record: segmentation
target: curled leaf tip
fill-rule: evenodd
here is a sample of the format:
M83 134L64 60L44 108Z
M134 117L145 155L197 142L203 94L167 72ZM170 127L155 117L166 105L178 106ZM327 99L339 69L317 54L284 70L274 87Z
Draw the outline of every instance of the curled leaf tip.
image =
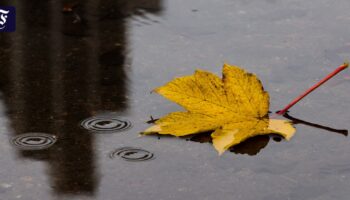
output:
M147 129L141 133L141 134L145 135L155 133L159 133L161 131L161 127L159 125L155 125L153 126L152 126Z
M278 134L282 136L288 141L294 136L295 130L295 129L292 122L286 120L274 119L270 119L268 129L274 133Z
M221 155L226 151L219 151L218 154L219 156L223 156Z
M143 137L144 136L143 132L140 132L138 136L138 138Z

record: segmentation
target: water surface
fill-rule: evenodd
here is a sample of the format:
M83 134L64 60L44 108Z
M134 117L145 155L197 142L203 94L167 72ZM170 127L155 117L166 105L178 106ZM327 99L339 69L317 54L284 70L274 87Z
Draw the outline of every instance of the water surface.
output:
M274 136L254 138L219 157L205 136L190 140L167 137L139 137L139 132L150 126L146 121L180 109L177 105L149 92L175 77L193 73L195 69L200 68L220 74L222 64L226 62L238 65L258 75L271 96L271 112L277 111L302 91L331 71L349 56L350 33L347 29L350 19L350 2L345 0L333 1L327 0L311 1L239 0L235 1L225 0L181 1L160 0L128 1L114 0L94 1L4 0L1 5L14 5L17 9L17 31L13 33L0 33L0 199L51 200L63 199L70 200L161 199L166 200L189 199L296 200L304 199L317 200L337 199L348 200L350 181L350 141L342 132L348 128L350 98L348 72L343 73L294 107L289 114L305 123L296 123L297 133L289 143ZM10 141L16 136L33 132L50 134L57 138L57 142L47 149L33 150L19 148ZM95 123L95 128L109 130L121 125L123 131L108 131L104 134L84 128L82 121L97 118L116 120ZM131 124L120 125L118 119ZM131 163L129 158L142 161Z

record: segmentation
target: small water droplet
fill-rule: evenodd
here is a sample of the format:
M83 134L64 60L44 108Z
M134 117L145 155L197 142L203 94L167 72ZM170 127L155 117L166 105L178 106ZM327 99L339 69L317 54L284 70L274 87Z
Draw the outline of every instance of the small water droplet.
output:
M42 133L26 133L14 137L11 139L11 143L21 149L26 150L39 150L46 149L53 145L57 140L56 136L50 134Z
M118 157L122 158L123 160L135 162L146 161L154 159L154 154L146 150L138 148L130 147L122 147L124 148L119 148L115 150L110 153L110 158L112 159Z
M101 133L106 133L119 132L124 131L128 129L132 126L131 122L127 120L118 118L112 118L96 117L92 117L87 119L86 119L81 122L81 126L86 129L94 132Z

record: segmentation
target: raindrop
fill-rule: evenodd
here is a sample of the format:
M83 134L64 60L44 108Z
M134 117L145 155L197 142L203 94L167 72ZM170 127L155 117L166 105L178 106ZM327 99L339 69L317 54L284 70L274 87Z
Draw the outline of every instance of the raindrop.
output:
M119 132L124 131L130 128L132 125L130 121L124 119L112 118L96 117L93 117L86 119L81 122L81 126L86 129L95 132L102 133L106 133Z
M11 140L12 144L16 146L21 149L26 150L39 150L46 149L53 145L57 140L57 137L53 135L44 133L26 133L13 137Z
M110 158L112 159L118 157L119 157L127 161L138 162L142 161L146 161L154 159L154 154L146 150L138 148L130 147L122 147L124 148L119 148L115 150L110 153Z

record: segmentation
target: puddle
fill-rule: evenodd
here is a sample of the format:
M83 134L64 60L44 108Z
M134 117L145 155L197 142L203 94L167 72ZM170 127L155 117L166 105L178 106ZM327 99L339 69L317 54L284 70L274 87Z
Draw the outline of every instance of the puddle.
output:
M274 111L282 108L300 93L345 61L350 52L350 36L347 30L350 18L349 0L339 0L336 4L331 0L290 1L265 0L261 1L231 0L192 0L184 1L162 0L124 1L118 0L88 1L16 1L4 0L1 5L12 5L16 7L16 33L0 33L0 181L1 200L38 199L95 200L117 199L130 200L157 199L171 200L184 199L242 199L247 200L262 199L271 200L328 199L347 200L350 195L350 172L349 167L350 141L348 135L350 117L349 72L343 71L335 80L328 82L295 106L282 118L294 121L297 131L295 135L289 142L275 135L252 138L219 156L211 144L200 144L211 142L210 133L180 139L168 136L139 137L139 133L152 125L144 123L152 116L157 118L180 109L177 105L149 92L176 77L192 74L197 69L203 69L220 75L223 62L238 65L250 72L257 74L270 96L270 110Z
M124 148L119 148L115 150L110 153L110 158L113 159L118 157L121 158L126 161L137 162L139 162L151 160L155 159L154 154L146 150L138 148L130 147L122 147Z
M26 134L21 134L11 139L12 144L16 146L18 148L24 150L39 150L46 149L54 145L57 140L57 137L53 135L42 133L24 133Z

